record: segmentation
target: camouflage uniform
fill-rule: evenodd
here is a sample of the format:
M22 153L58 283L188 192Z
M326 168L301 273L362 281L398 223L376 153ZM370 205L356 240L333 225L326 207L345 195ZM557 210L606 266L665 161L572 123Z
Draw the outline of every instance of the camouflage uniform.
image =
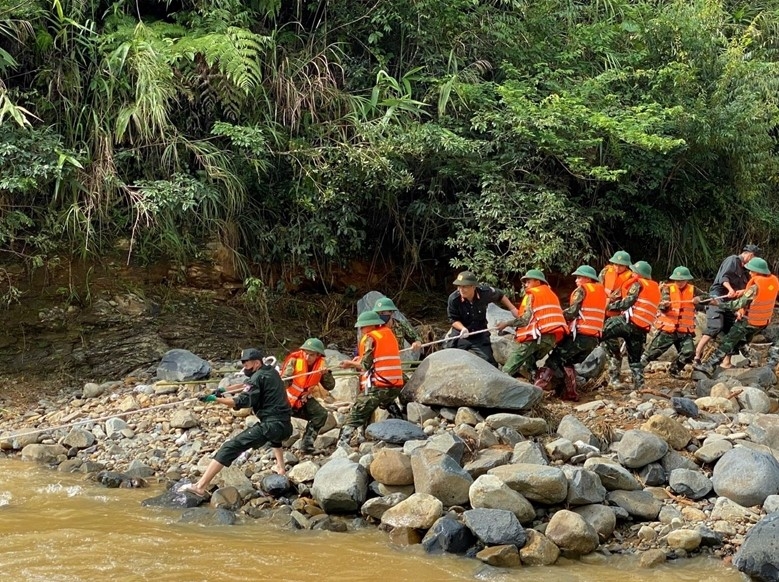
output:
M311 445L318 434L327 421L328 413L315 397L309 396L301 408L292 408L292 417L301 418L308 421L302 440L304 444ZM329 392L335 387L335 380L330 370L326 370L321 377L320 384L323 388ZM294 360L290 359L282 373L282 377L289 377L295 375L295 367ZM292 380L287 380L284 385L287 387L291 386Z
M732 355L738 352L738 349L750 342L757 333L763 330L766 326L760 327L756 327L749 324L746 319L741 319L736 321L720 342L719 349L727 355ZM752 301L758 291L757 285L746 290L742 296L729 302L720 303L719 307L724 310L735 312L748 306Z
M415 342L421 342L421 337L415 328L407 321L403 321L393 318L391 320L392 322L391 329L399 341L399 344L402 348L402 341L404 340L411 344Z
M358 395L352 408L348 420L345 422L344 427L362 427L367 425L373 412L378 408L388 409L400 395L402 388L374 388L363 392ZM373 366L373 361L375 345L372 338L367 338L364 353L360 363L363 370L370 370ZM352 430L342 433L342 437L346 434L351 435Z
M598 338L581 334L574 336L569 334L562 339L549 354L545 365L552 369L557 377L562 377L564 366L572 366L582 362L597 346L599 342ZM562 311L566 321L571 322L578 318L585 296L585 292L580 286L573 291L570 306Z
M602 339L610 355L610 366L611 382L619 382L619 371L621 367L621 356L618 338L624 338L630 367L635 377L642 374L641 358L647 336L647 332L627 320L623 314L608 318L604 324ZM634 305L642 288L639 282L635 282L630 287L626 296L622 299L610 302L607 310L618 311L625 311Z
M515 378L523 369L530 378L538 368L536 362L544 357L555 347L556 339L555 334L543 334L536 340L521 342L516 342L503 367L503 372ZM531 296L522 315L508 323L507 325L518 329L527 326L533 317L532 300Z

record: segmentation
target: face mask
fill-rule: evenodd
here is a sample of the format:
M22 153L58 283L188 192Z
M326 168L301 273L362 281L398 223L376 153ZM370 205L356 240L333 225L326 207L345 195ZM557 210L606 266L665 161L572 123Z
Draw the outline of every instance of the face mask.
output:
M250 377L253 375L254 371L255 370L245 367L242 370L242 372L245 376Z
M388 323L389 321L392 317L392 314L388 315L384 314L386 315L379 315L380 319L385 323Z

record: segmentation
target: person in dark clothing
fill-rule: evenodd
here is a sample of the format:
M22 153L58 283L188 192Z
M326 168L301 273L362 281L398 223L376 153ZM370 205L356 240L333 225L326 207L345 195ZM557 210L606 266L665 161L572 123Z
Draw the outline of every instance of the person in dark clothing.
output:
M452 328L447 337L452 339L452 344L447 346L469 351L492 364L497 365L493 355L488 328L486 314L489 303L501 304L504 308L510 311L513 317L518 317L518 310L502 292L492 287L480 285L473 272L465 271L459 274L453 283L458 289L448 297L447 312Z
M744 267L751 259L759 255L760 247L750 244L745 246L740 255L732 255L723 260L709 292L710 297L727 297L727 299L736 299L745 288L750 278L748 271ZM722 333L727 334L735 322L734 313L717 305L713 304L706 307L707 322L706 328L696 348L694 360L695 365L700 363L705 347L711 339ZM726 368L730 367L730 358L728 354L722 362L721 367Z
M249 379L243 392L231 397L224 396L222 391L199 397L199 401L207 403L216 402L235 409L251 408L260 421L224 443L218 451L197 483L186 485L179 489L203 497L207 495L207 489L212 479L225 467L231 465L240 454L251 448L258 448L269 442L274 449L280 449L282 442L292 435L291 410L283 381L275 368L263 363L263 354L259 350L251 348L243 350L241 360L244 366L243 371Z

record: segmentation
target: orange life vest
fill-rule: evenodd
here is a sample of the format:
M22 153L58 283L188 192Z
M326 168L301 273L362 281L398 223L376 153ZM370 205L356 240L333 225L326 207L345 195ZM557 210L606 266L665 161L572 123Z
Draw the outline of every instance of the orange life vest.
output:
M397 338L389 328L384 326L366 333L360 341L358 354L361 359L365 353L367 338L372 338L374 343L373 360L373 367L361 374L361 390L371 387L380 389L399 388L403 387L403 378Z
M320 382L326 367L326 362L324 357L318 357L310 370L302 349L289 354L283 363L282 370L286 370L289 363L293 361L293 376L298 376L291 379L290 384L287 388L287 396L290 406L294 409L302 408L308 399L308 396L312 388Z
M689 283L684 289L680 289L678 285L674 283L670 283L665 286L669 290L670 302L670 306L668 310L658 312L656 327L661 330L668 333L677 333L690 334L695 333L695 304L692 302L695 295L695 287Z
M657 315L657 308L661 298L661 293L658 283L654 280L637 277L635 282L638 282L642 288L635 303L626 312L629 321L641 329L647 331L652 327Z
M755 327L766 327L771 321L777 296L779 293L779 279L774 275L768 275L754 274L747 285L747 290L754 286L758 288L757 294L752 300L750 304L744 309L744 313L747 319L748 324Z
M567 326L558 297L548 285L542 285L527 289L519 307L519 314L520 318L526 311L530 296L532 299L532 318L526 326L516 329L515 338L517 342L526 342L538 338L543 334L553 333L559 342L567 332Z
M618 273L615 265L610 264L605 267L603 277L603 285L605 289L606 295L610 298L611 293L616 290L621 290L627 281L634 277L634 273L628 269L627 269L621 273ZM619 311L607 311L606 316L609 317L619 315Z
M585 296L581 305L579 315L571 324L571 331L575 334L579 334L594 337L600 337L602 332L606 311L606 306L608 301L604 285L598 282L582 284L582 288L585 292ZM574 294L572 293L570 301L572 303Z

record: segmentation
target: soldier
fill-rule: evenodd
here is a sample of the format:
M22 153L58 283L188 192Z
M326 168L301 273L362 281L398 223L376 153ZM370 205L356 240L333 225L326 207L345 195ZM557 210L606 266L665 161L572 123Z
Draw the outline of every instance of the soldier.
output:
M302 344L298 350L290 353L284 361L282 368L282 377L291 379L285 381L288 399L294 417L301 418L308 421L300 445L300 450L307 453L312 452L314 440L327 420L327 413L318 400L310 395L313 388L319 384L327 391L331 391L335 386L335 380L330 370L326 368L324 343L319 338L309 338Z
M741 346L750 342L756 333L766 328L772 319L776 299L779 292L779 279L771 274L766 261L761 258L753 257L745 266L751 277L742 295L733 301L719 303L721 308L735 313L735 323L722 340L718 349L706 360L700 364L695 365L694 369L702 372L710 377L720 362L728 355L734 354ZM770 350L768 365L772 367L779 363L779 350L775 344Z
M604 287L609 300L615 300L620 298L620 291L625 282L632 278L633 274L630 268L632 263L630 255L624 251L617 251L611 258L609 264L600 271L599 278ZM610 311L605 315L608 317L619 315L618 311Z
M531 269L522 277L525 293L518 310L518 314L514 320L499 323L497 327L501 331L509 326L516 327L515 338L516 343L503 368L504 372L515 377L525 368L531 376L535 372L536 362L544 357L567 334L567 325L557 296L551 289L543 273L536 269ZM549 388L554 374L550 368L542 368L535 380L535 385L545 390Z
M740 254L728 256L721 264L709 292L711 297L722 297L727 296L728 299L733 299L739 296L739 291L744 290L749 280L749 274L745 268L746 264L760 253L760 247L750 244L745 246ZM706 328L696 348L694 363L700 364L705 347L711 339L721 334L727 334L735 322L733 311L723 308L712 302L706 307L707 321ZM723 367L730 368L730 356L726 355L722 362Z
M393 403L400 394L403 384L403 377L397 339L390 328L386 327L382 319L373 311L366 311L359 315L355 325L361 334L357 357L340 363L341 368L352 368L361 372L361 392L354 404L340 435L338 445L348 445L356 428L366 426L372 413L379 407L386 408Z
M700 300L706 298L708 294L697 290L690 282L693 278L688 268L679 265L668 278L672 282L660 285L661 295L655 327L659 330L641 357L640 365L643 370L649 362L655 360L672 346L676 347L678 354L668 370L671 377L678 377L685 365L694 359L695 309Z
M447 337L452 338L452 347L469 351L492 364L497 366L492 349L486 316L487 306L491 303L501 304L506 309L510 311L515 318L519 315L517 309L503 293L492 287L479 285L478 281L472 272L464 271L459 274L453 283L458 289L448 297L447 312L452 328Z
M611 317L605 321L602 339L611 355L609 365L610 387L619 387L621 359L617 338L623 338L627 349L628 359L632 373L635 388L640 389L644 384L643 371L640 361L647 335L655 320L661 293L658 283L651 279L651 267L646 261L639 261L629 267L635 276L622 286L622 298L609 303L608 310L623 312L621 315Z
M384 322L387 327L391 329L394 335L400 340L406 340L411 345L411 349L415 351L420 350L422 345L419 333L407 321L403 321L395 318L397 308L392 300L387 297L381 297L376 302L373 309Z
M574 365L582 362L597 347L602 333L608 300L604 286L600 282L595 269L587 265L583 265L573 272L577 286L571 294L568 308L562 311L571 331L549 354L545 365L557 376L563 376L565 387L562 398L566 400L578 401L577 384L577 377ZM540 376L545 372L543 367L538 375Z
M223 396L224 392L220 391L198 398L202 402L209 403L216 402L234 409L251 408L260 421L240 433L235 437L225 442L215 455L197 483L185 485L179 491L186 491L200 497L206 497L208 487L213 478L226 466L231 465L240 454L252 448L258 448L269 442L274 449L280 450L282 442L292 435L291 412L283 382L277 370L263 362L263 354L259 350L251 348L243 350L241 358L244 374L249 377L246 390L232 397ZM279 469L284 470L283 463Z

